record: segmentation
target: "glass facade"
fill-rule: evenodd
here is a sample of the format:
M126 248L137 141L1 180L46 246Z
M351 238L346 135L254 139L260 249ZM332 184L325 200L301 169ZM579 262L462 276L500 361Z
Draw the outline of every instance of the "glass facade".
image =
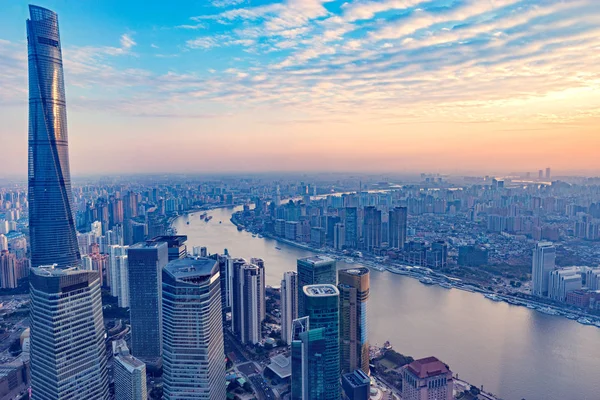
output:
M304 300L303 287L307 285L320 284L330 284L337 285L337 280L336 263L334 259L323 256L313 256L309 257L303 258L297 260L298 288L298 317L302 317L306 315L304 307Z
M131 346L133 355L147 363L149 367L159 365L161 356L162 326L161 306L162 298L162 268L168 264L168 245L164 242L156 243L141 243L128 247L128 271L130 318L132 339Z
M71 269L55 269L51 267L31 268L30 281L31 357L31 377L32 399L39 400L72 399L103 400L109 399L106 351L99 276L97 272Z
M324 334L325 330L321 328L311 330L306 327L307 330L303 330L295 333L291 345L291 355L292 369L291 388L292 400L319 400L325 398L325 387L324 376L326 342Z
M163 328L163 344L164 400L221 400L226 398L225 365L219 268L218 262L212 259L200 258L189 258L170 262L163 270L162 288Z
M324 332L325 343L323 377L325 392L323 396L318 398L325 400L339 400L341 395L340 375L340 350L339 319L339 292L335 285L310 285L304 287L303 292L305 299L305 305L306 315L309 319L310 329L316 329L323 328Z
M80 265L80 255L77 242L74 218L69 163L65 96L61 49L57 14L51 11L40 7L30 5L30 18L27 22L29 85L28 180L29 212L29 222L32 266L57 264L59 268Z

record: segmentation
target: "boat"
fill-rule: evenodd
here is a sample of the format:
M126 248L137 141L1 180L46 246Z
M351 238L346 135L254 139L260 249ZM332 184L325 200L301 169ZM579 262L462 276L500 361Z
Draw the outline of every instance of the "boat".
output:
M594 324L591 319L584 317L582 317L577 320L580 324L586 325L590 325Z
M599 328L600 328L600 320L598 320L594 322L594 325Z
M549 307L541 307L536 310L538 311L545 314L552 315L559 315L559 313L555 310Z
M493 301L501 301L503 300L496 295L494 294L489 293L491 294L485 294L484 297Z
M252 234L252 237L255 238L258 236L256 234Z
M351 264L355 263L354 262L354 260L352 258L346 257L346 259L345 257L343 261L346 263Z
M439 286L443 288L450 289L453 287L453 286L448 283L444 282L440 282L442 283L439 283Z
M238 231L243 231L244 227L242 225L238 225L237 228Z
M191 223L188 221L185 223L188 225Z
M260 238L264 238L264 236L260 234L257 236Z
M219 221L219 224L223 223L221 222L223 221Z
M569 319L574 320L578 318L578 316L574 314L568 314L564 316Z
M281 250L281 248L276 246L275 249L277 250Z
M534 310L538 308L536 305L529 303L527 303L526 307L530 309L533 309Z
M427 285L432 285L434 283L432 279L428 277L423 277L419 279L419 283L420 282Z

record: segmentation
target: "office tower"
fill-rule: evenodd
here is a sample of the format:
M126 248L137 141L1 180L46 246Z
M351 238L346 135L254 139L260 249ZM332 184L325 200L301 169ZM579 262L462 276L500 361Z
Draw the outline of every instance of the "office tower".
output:
M551 271L549 275L548 290L548 297L555 301L564 302L566 299L568 293L573 291L582 289L582 270L578 267L570 267Z
M31 269L30 279L31 359L32 398L36 400L74 399L109 400L106 352L99 273L91 271L81 271L74 268L60 269L54 265L40 267Z
M298 316L298 276L296 272L288 271L283 274L283 279L281 282L281 290L280 294L281 304L281 339L287 344L291 344L292 334L292 323Z
M154 237L147 242L154 243L163 242L167 243L168 247L168 261L185 258L187 255L187 247L184 243L188 240L186 235L164 235Z
M224 347L219 272L217 260L202 258L186 258L172 261L163 269L162 291L163 325L163 366L164 392L163 399L168 400L193 399L221 400L226 398Z
M538 242L533 250L532 271L532 294L536 296L548 296L549 278L550 272L555 268L556 250L552 243L548 242Z
M298 317L302 317L306 316L304 309L304 302L303 287L306 285L321 284L330 284L337 285L336 263L334 259L324 256L317 255L299 259L297 261L298 287Z
M130 246L127 253L128 257L129 301L130 306L131 340L132 351L133 355L142 360L150 367L160 367L161 354L162 332L161 304L162 300L162 268L168 264L168 247L166 242L147 242Z
M112 245L108 247L109 259L110 281L111 296L119 298L119 307L128 307L129 303L129 291L128 272L127 268L128 264L127 253L129 246Z
M543 180L544 172L543 170L539 170L538 173L538 177L541 181L542 178Z
M360 268L342 270L338 271L338 289L340 293L340 340L341 352L340 357L342 373L348 373L360 369L369 375L369 353L368 330L367 307L370 289L370 274L368 268Z
M231 311L231 290L233 275L233 260L225 249L225 254L221 255L215 254L210 257L217 260L219 264L220 274L221 298L221 304L223 315L223 325L226 321L226 314Z
M376 248L381 247L381 211L372 205L364 208L363 237L363 246L366 251L371 252Z
M547 167L545 171L545 176L547 180L548 178L548 181L551 177L551 171L550 167Z
M370 400L370 378L366 373L359 369L352 372L342 375L342 388L347 400Z
M389 211L389 219L388 223L389 229L389 233L388 237L389 247L399 249L399 250L403 249L406 242L407 230L407 216L408 212L406 207L396 207Z
M291 396L292 400L320 400L325 398L325 363L326 341L324 328L310 328L310 322L308 317L304 317L293 321L292 326L291 361L292 365L291 384Z
M29 72L29 164L28 179L29 223L32 267L57 263L59 268L80 265L80 255L77 243L69 165L66 108L61 48L57 14L45 8L29 5L30 17L27 21L28 60Z
M447 264L448 245L443 241L436 241L432 243L430 248L426 250L426 265L430 268L437 269L446 268Z
M18 284L17 260L15 255L8 252L8 250L2 250L0 253L0 287L3 289L8 289L17 288Z
M358 212L357 207L346 207L345 210L345 243L348 248L356 248L358 243Z
M91 228L90 232L93 236L96 240L92 241L97 243L98 237L99 239L102 235L102 223L99 221L95 221L91 223Z
M232 326L234 334L239 338L242 343L246 343L257 344L262 339L262 323L265 318L265 285L264 264L260 261L255 264L242 262L238 258L234 264L232 318Z
M306 315L309 319L310 329L324 328L325 350L323 354L325 364L323 375L323 380L325 388L325 393L322 400L339 400L341 395L340 390L340 345L339 341L340 337L339 332L339 292L335 285L327 284L305 285L303 291Z
M0 251L8 250L8 241L7 237L3 234L0 234Z
M115 399L120 400L147 400L146 365L140 360L131 355L126 343L122 338L112 342L113 354L114 358L113 367Z
M448 366L434 357L429 357L414 361L408 365L402 368L402 400L427 400L431 399L440 400L453 400L453 378Z
M334 227L333 242L333 247L338 250L342 250L346 244L346 229L344 224L340 223L336 223Z

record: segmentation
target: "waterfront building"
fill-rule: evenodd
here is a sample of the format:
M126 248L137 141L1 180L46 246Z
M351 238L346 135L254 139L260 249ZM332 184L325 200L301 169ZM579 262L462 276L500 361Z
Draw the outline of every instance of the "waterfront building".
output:
M533 250L532 271L532 294L536 296L548 296L549 278L550 272L555 269L556 250L552 243L548 242L538 242Z
M281 305L281 339L287 344L291 344L292 334L292 323L298 316L298 276L296 272L288 271L283 274L283 278L281 282L281 289L280 293Z
M417 360L402 368L402 400L454 400L453 389L454 385L452 373L447 365L443 363L435 357L429 357Z
M426 254L426 263L427 267L435 269L445 268L447 265L448 245L443 241L436 241L431 244L431 247L427 249Z
M185 258L172 261L163 269L162 289L163 329L163 369L164 389L163 400L221 400L226 398L224 346L220 289L219 266L217 260L204 258Z
M265 318L265 284L264 263L260 260L254 260L261 262L253 263L242 262L238 259L234 264L232 316L232 328L235 335L239 338L242 343L248 343L255 344L259 343L262 337L262 323Z
M474 267L486 265L488 262L488 251L485 247L479 246L460 246L458 250L458 265Z
M317 255L298 259L297 262L298 286L298 316L301 317L305 316L304 307L304 301L303 288L305 285L320 284L330 284L337 285L337 280L336 263L334 259L325 256Z
M401 250L406 242L407 232L407 219L408 211L406 207L396 207L389 211L389 217L388 224L389 230L388 239L389 247L394 248Z
M94 271L83 271L72 268L58 268L57 265L32 268L30 276L31 362L31 376L32 398L36 400L74 399L109 400L106 350L99 274Z
M291 367L292 371L291 376L291 396L292 400L321 400L325 398L326 387L325 386L325 363L326 341L324 328L310 328L310 322L308 317L304 317L293 321L292 328L291 359Z
M370 273L368 268L362 268L348 269L338 271L338 289L340 293L339 307L340 317L339 321L340 341L340 363L342 373L349 373L360 368L364 373L369 374L369 353L367 307L370 289Z
M114 360L113 365L113 369L115 396L116 400L147 400L146 365L140 360L131 355L126 343L122 338L112 342L113 354Z
M580 267L571 267L569 268L564 268L553 270L550 274L548 286L548 297L554 300L564 302L569 292L581 289L582 287L582 272Z
M27 33L29 80L29 126L28 179L29 225L31 252L31 262L33 267L56 264L60 268L80 265L80 256L76 233L69 163L66 106L61 46L57 13L38 6L29 5L30 17L27 21Z
M319 399L326 400L339 400L341 395L340 380L340 349L339 318L339 292L335 285L329 284L317 284L304 286L303 291L306 315L309 319L310 328L315 329L324 328L323 334L325 339L325 350L323 354L324 365L323 378L323 382L325 389L325 394Z
M168 247L166 242L148 242L131 245L127 251L128 261L129 296L131 331L131 345L133 355L142 360L150 367L156 367L160 365L162 336L162 311L161 307L162 299L162 269L168 264Z
M371 252L376 248L381 247L381 230L382 228L381 211L373 206L368 206L364 208L363 237L363 246L366 251Z
M355 371L342 375L342 388L345 396L345 400L370 400L370 378L363 370L357 369Z

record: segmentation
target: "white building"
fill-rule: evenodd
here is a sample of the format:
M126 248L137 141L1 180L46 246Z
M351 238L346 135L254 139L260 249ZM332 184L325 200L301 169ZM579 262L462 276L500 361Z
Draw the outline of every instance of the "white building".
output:
M536 296L548 296L549 280L550 273L555 269L556 249L551 242L539 242L533 250L532 273L532 294Z
M567 293L574 290L578 290L582 288L582 282L581 269L578 267L571 267L569 268L564 268L552 271L549 276L548 295L552 300L565 302Z
M128 266L128 262L127 251L129 246L112 245L108 247L109 253L110 286L111 291L111 295L118 298L119 307L129 307L129 289Z
M95 221L91 223L91 229L90 233L94 235L94 236L98 238L102 236L102 223L99 221Z
M291 344L292 334L292 321L298 318L298 282L297 273L293 271L288 271L283 274L283 279L281 282L281 339L287 344Z
M0 234L0 251L8 250L8 241L5 235L4 234Z
M587 270L586 275L586 287L591 290L600 290L600 268L592 268Z
M345 234L346 232L345 225L341 223L336 223L334 227L334 236L333 240L334 244L334 248L338 250L342 250L344 245L345 245Z
M120 400L147 400L146 365L138 359L132 356L124 340L119 340L113 341L112 345L114 358L113 369L115 393L115 399Z
M234 263L233 291L232 316L232 325L233 331L239 338L242 343L250 343L255 344L259 343L262 337L262 322L265 317L265 285L264 264L254 259L252 263L241 263L237 258Z

